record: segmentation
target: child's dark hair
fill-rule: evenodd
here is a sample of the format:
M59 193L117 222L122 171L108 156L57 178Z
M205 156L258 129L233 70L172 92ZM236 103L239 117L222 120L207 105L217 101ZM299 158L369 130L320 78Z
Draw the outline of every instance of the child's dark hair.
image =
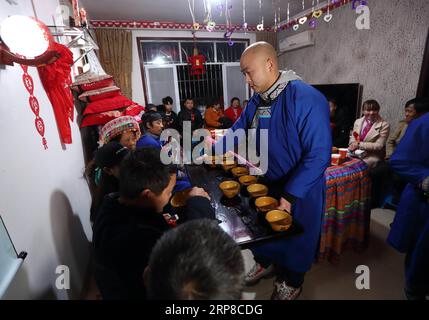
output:
M378 102L376 100L370 99L372 100L368 100L363 103L363 108L361 109L368 111L378 111L380 110L380 106Z
M205 219L200 219L187 222L165 233L158 241L153 249L150 257L147 284L148 295L149 299L160 300L236 300L240 299L244 281L244 264L240 249L233 239L221 229L216 221Z
M173 99L169 96L167 96L163 98L162 101L163 105L169 104L173 104Z
M425 114L423 113L429 112L429 98L425 97L426 98L420 97L419 98L415 98L408 101L407 102L405 106L405 108L411 105L413 105L415 110L418 115Z
M117 192L119 188L119 182L117 178L108 174L102 170L98 184L97 186L96 181L96 172L97 166L94 159L88 163L85 169L84 177L86 179L90 189L91 190L92 200L90 211L90 221L95 222L96 215L99 208L105 195L113 192Z
M237 97L233 97L231 100L231 106L236 99L240 104L240 99Z
M120 173L121 171L119 192L121 197L132 199L137 199L143 190L148 189L158 195L162 193L163 191L169 184L171 175L176 172L174 167L163 164L160 158L160 150L153 148L141 148L132 152L124 158L121 164Z

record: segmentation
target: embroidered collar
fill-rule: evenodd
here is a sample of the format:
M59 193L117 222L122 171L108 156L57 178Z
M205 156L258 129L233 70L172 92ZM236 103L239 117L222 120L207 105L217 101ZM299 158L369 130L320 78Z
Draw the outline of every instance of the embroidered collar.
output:
M272 101L276 99L287 85L290 81L297 80L302 80L302 78L297 75L294 71L290 70L281 70L278 78L274 84L267 90L263 93L259 94L260 98L265 101Z

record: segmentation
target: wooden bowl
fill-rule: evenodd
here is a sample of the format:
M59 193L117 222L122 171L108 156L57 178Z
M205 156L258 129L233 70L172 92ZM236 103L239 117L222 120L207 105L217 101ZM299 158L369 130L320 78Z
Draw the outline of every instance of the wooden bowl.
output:
M255 200L255 205L258 210L262 212L267 212L271 210L273 210L279 206L279 202L274 198L265 196L261 197L260 197Z
M227 171L231 169L236 167L237 165L234 163L230 164L223 164L222 166L225 171Z
M250 196L255 197L257 197L266 196L268 192L268 188L264 185L255 183L257 184L252 184L247 187L247 190Z
M219 187L227 198L232 198L236 196L239 193L240 189L240 185L238 182L234 181L225 181L221 183L220 182Z
M288 230L292 223L292 216L288 213L284 211L280 210L272 210L267 213L265 218L270 224L271 228L275 231L284 231Z
M247 168L243 167L236 167L231 169L231 173L232 173L234 177L239 177L250 174L249 173L249 170Z
M256 176L248 175L244 175L239 177L239 181L242 185L247 186L248 186L257 182L257 178Z
M192 189L191 188L176 192L173 196L170 201L170 204L174 207L181 207L185 206L187 201L189 197L189 193Z

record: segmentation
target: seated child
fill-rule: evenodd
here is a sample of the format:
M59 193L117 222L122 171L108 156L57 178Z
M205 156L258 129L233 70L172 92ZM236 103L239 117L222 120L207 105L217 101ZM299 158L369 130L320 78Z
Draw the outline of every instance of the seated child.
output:
M160 160L159 151L155 149L138 149L125 157L121 164L119 193L110 194L105 197L96 218L93 228L93 242L95 261L95 280L104 299L146 299L146 294L142 277L143 272L147 264L153 247L162 234L171 228L163 214L163 209L169 200L176 181L176 170L163 164ZM215 213L210 204L208 194L201 188L193 188L190 193L185 210L187 219L206 218L215 218Z
M240 300L244 283L244 263L240 249L234 240L220 228L214 220L201 219L187 222L173 230L164 234L156 244L151 254L148 268L146 268L144 276L149 299L164 300Z

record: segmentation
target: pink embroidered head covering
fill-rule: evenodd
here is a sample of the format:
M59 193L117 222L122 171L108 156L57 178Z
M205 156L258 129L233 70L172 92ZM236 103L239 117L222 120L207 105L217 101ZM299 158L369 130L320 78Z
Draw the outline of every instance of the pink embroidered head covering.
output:
M100 132L100 144L102 145L107 143L117 136L125 132L132 131L137 131L140 133L139 125L135 117L129 116L121 116L110 121L103 126Z

